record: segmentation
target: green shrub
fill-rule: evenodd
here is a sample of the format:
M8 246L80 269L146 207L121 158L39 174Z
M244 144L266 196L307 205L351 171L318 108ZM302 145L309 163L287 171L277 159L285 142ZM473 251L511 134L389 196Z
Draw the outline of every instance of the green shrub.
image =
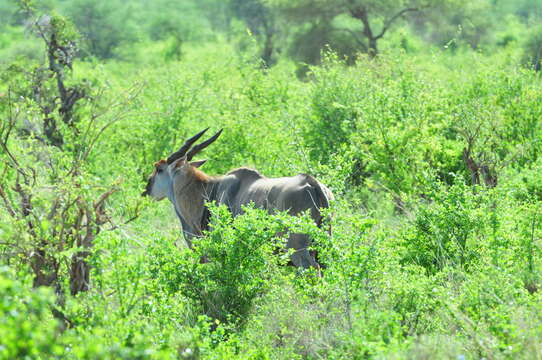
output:
M523 54L523 64L535 70L539 72L542 68L542 26L537 26L536 28L532 29L528 38L524 45Z
M352 132L356 130L357 120L359 116L359 111L356 106L367 90L362 88L362 84L352 79L347 79L347 75L337 59L332 53L327 60L327 66L321 69L314 68L315 81L312 85L312 108L313 116L310 120L304 136L310 151L311 158L326 164L332 155L341 149L341 145L347 142Z
M194 241L192 250L178 250L172 245L167 246L161 245L152 249L152 260L149 271L159 287L171 295L179 293L186 297L202 313L223 323L243 324L256 299L264 294L274 283L279 274L277 270L278 264L287 262L287 256L278 256L273 254L282 247L283 241L276 236L288 228L293 229L297 228L298 219L292 220L284 215L269 215L267 211L247 208L245 214L234 218L226 207L222 206L217 208L211 208L211 231L204 237Z
M65 11L68 16L73 22L82 36L83 47L85 51L84 56L94 56L103 59L111 58L115 56L115 52L118 47L125 42L130 42L136 39L134 27L132 25L133 17L129 10L129 8L119 1L99 1L77 0L65 4Z
M422 266L430 273L434 273L449 266L467 270L478 257L478 243L476 235L484 231L485 216L480 210L480 196L473 195L471 189L458 182L449 188L445 188L441 185L436 185L433 192L428 195L429 203L420 205L410 226L406 231L403 242L406 252L404 261Z
M51 309L54 305L54 297L52 291L47 288L31 289L28 285L16 280L12 271L5 267L0 267L0 359L8 359L53 357L62 353L62 348L57 343L57 329L58 323L52 318Z
M25 57L3 74L0 83L0 144L6 137L5 119L18 119L0 159L0 264L17 270L18 281L11 272L0 272L0 358L222 359L483 358L529 358L541 353L542 256L540 216L542 193L542 84L537 73L518 65L522 53L510 36L521 40L524 23L496 35L504 46L473 52L462 45L464 39L474 46L487 44L485 12L477 12L469 29L458 11L439 32L458 37L455 51L432 49L403 29L389 29L376 59L357 58L339 59L350 51L347 32L328 33L329 28L293 28L281 35L298 37L297 50L318 60L314 37L344 44L300 81L295 77L298 65L277 48L278 64L262 71L256 46L241 49L234 44L245 30L241 24L228 24L225 1L211 0L174 4L168 1L87 4L87 0L60 4L71 12L86 34L94 35L98 51L116 59L76 61L62 76L70 93L78 83L89 92L74 115L78 118L78 133L62 126L66 148L58 151L42 140L42 131L29 136L29 126L61 117L55 79L38 63L44 56L32 39L26 39L17 19L6 17L12 25L0 35L0 60ZM214 176L240 166L252 166L269 177L309 172L335 192L331 235L308 220L248 209L245 215L233 219L225 208L213 209L213 230L197 241L193 250L176 248L184 240L170 202L141 201L140 194L153 162L170 154L188 137L206 127L225 129L221 138L201 156L209 159L203 170ZM98 215L105 231L95 232L85 261L90 272L87 291L72 296L67 289L70 271L81 248L72 240L88 236L88 217L80 217L82 200L92 212L98 198L113 183L120 194L107 198L107 211ZM320 279L310 272L285 266L288 254L278 251L284 239L276 234L288 227L312 234L320 262L328 266ZM71 327L60 333L50 311L54 297L50 291L30 290L31 263L42 250L51 262L46 270L58 271L57 295ZM489 167L498 180L495 188L471 185L472 174L462 154L469 145L474 163ZM3 170L11 155L27 170L28 184L20 184L35 206L27 213L16 179L25 176L16 168ZM70 165L86 152L90 143L94 149L86 162L69 172ZM29 79L42 79L42 86L29 86ZM486 5L474 4L471 11L485 10ZM224 34L214 33L212 28L233 30ZM394 49L399 42L406 51Z

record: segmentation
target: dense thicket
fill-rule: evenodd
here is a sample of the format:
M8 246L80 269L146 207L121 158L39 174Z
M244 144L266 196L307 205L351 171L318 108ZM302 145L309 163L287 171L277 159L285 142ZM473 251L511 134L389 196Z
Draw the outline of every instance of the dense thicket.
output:
M399 1L264 1L260 0L204 1L45 1L36 3L0 1L0 359L27 358L105 359L242 358L280 359L427 358L540 358L542 351L542 107L540 4L537 0L421 2ZM202 169L213 176L241 166L251 166L270 177L309 172L331 188L336 196L325 228L317 228L307 219L249 209L236 219L224 208L212 208L212 230L190 250L186 247L169 202L152 202L139 196L154 162L169 155L183 140L206 127L225 129L222 137L202 154L209 160ZM276 255L284 229L310 233L325 269L323 277L286 266L287 255Z

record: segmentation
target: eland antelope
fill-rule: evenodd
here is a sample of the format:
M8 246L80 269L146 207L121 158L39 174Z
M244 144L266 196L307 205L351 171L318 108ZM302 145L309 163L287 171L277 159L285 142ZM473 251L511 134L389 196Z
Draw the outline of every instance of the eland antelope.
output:
M197 145L192 145L209 129L205 129L189 139L175 152L166 159L156 162L153 171L148 180L143 196L149 196L156 200L161 200L166 197L170 200L181 223L183 232L188 245L191 249L193 239L201 236L204 231L208 229L210 215L205 203L215 201L217 205L225 204L235 217L242 213L242 206L252 203L257 207L273 212L274 210L285 211L292 215L297 215L308 210L316 225L320 226L322 222L321 208L328 208L333 195L328 188L309 175L303 174L289 177L267 178L255 170L247 168L235 169L222 176L209 176L199 169L207 160L192 161L194 156L216 140L222 132L221 130L207 140ZM309 251L310 239L306 234L293 233L289 235L286 247L294 250L291 256L291 261L295 266L307 268L312 266L319 270L319 264Z

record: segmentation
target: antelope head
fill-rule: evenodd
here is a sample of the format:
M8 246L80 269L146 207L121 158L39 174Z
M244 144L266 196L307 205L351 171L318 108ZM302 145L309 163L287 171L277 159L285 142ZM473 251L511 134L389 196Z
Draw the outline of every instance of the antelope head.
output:
M173 178L181 187L183 183L190 181L189 174L193 173L193 169L199 167L204 164L206 160L195 161L191 161L194 156L213 142L221 135L222 129L209 139L193 147L191 146L209 129L207 128L187 140L177 151L173 153L166 159L160 160L154 164L154 169L149 178L145 190L141 196L149 196L158 201L166 197L172 200Z

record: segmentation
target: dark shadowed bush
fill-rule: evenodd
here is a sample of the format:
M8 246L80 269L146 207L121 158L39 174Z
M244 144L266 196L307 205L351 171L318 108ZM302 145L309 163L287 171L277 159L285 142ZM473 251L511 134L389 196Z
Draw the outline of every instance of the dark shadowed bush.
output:
M537 26L536 28L532 29L529 36L524 45L523 56L523 61L524 65L537 71L540 71L542 68L542 26Z

